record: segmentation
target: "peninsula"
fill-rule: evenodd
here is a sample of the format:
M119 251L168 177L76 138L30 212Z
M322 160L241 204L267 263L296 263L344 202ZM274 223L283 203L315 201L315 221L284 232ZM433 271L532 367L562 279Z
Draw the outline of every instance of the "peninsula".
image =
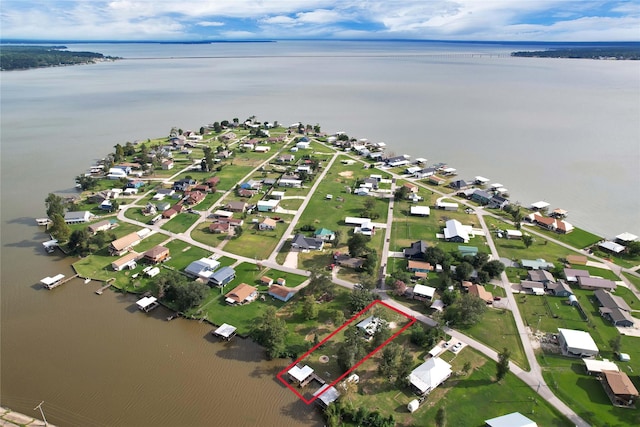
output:
M515 51L511 55L517 57L556 58L586 59L629 60L640 60L640 45L634 43L629 45L600 46L578 47L571 47L555 48L542 51Z
M46 200L47 217L37 220L53 237L44 247L79 258L72 266L79 277L99 283L96 294L110 287L136 296L140 316L152 310L165 310L168 320L180 317L212 323L212 334L226 341L249 336L264 347L266 358L288 358L291 363L276 376L293 394L321 408L329 425L516 425L586 426L598 423L640 425L637 410L640 363L639 275L640 241L628 232L606 240L569 223L569 212L539 200L525 206L510 202L505 186L482 176L460 178L452 165L388 153L385 143L322 130L320 125L259 120L251 118L223 120L190 131L172 127L164 137L115 145L114 151L76 177L78 196L49 194Z
M103 55L99 53L78 51L68 51L66 46L41 46L19 45L0 45L0 66L2 71L21 70L67 65L73 65L95 63L99 61L115 60L120 58Z

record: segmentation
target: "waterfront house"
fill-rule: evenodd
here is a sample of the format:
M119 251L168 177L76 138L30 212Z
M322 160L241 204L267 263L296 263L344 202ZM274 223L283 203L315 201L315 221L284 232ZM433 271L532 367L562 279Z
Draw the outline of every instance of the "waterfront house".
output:
M405 166L409 164L410 164L409 157L410 156L404 155L400 156L397 156L385 159L387 166L392 167L396 167Z
M470 198L474 201L482 205L487 205L490 203L493 196L491 194L484 190L479 189L475 189L471 195Z
M125 269L132 269L136 268L138 260L142 255L134 251L132 251L115 261L111 263L111 266L114 271L121 271Z
M639 394L637 389L626 373L617 371L602 370L603 377L602 384L613 405L619 407L624 407L635 408L635 403L638 398Z
M220 262L216 260L209 258L202 258L199 260L193 261L185 268L184 272L189 276L194 278L203 280L208 281L214 273L215 269L216 269L220 266Z
M615 254L619 254L625 251L626 247L622 245L612 241L606 241L598 243L598 247L601 249L605 250L607 252Z
M446 183L446 179L440 177L436 175L430 175L428 178L428 182L434 185L442 185Z
M93 235L97 234L99 232L109 230L111 227L111 222L108 220L103 220L96 223L92 224L87 227L88 231Z
M624 245L637 241L639 237L633 234L628 232L625 232L615 236L615 242Z
M254 301L258 295L257 288L256 288L245 283L242 283L225 295L225 302L230 305L241 304L247 304Z
M88 222L92 220L94 216L91 212L87 211L71 211L65 213L64 218L65 223L70 224L76 224Z
M272 296L272 297L281 301L286 302L290 300L295 294L294 290L278 284L274 284L269 287L268 291L268 295Z
M145 261L155 264L165 261L170 256L170 252L168 248L158 245L146 251L143 256Z
M134 246L140 243L141 239L137 232L133 232L121 238L115 240L110 243L109 247L109 251L112 256L119 256L124 254L130 250Z
M317 391L312 394L316 398L315 401L321 408L327 408L330 404L334 402L338 399L340 395L337 389L329 384L326 384L321 387Z
M410 247L403 249L403 253L406 258L413 259L424 259L425 253L426 255L426 250L428 246L426 241L420 240L419 241L413 242Z
M231 281L235 278L235 270L230 267L226 266L221 268L212 275L211 276L209 282L209 286L214 285L220 287L225 285Z
M320 239L307 237L301 234L296 234L292 240L291 244L291 248L295 250L303 251L316 250L322 250L324 243L324 241Z
M599 355L599 350L593 339L588 332L583 331L558 328L558 339L561 350L564 355L578 357L590 357Z
M267 231L271 231L275 230L277 224L275 220L271 218L265 218L258 226L259 230L264 231L269 230Z
M421 179L429 178L429 177L433 176L437 172L435 168L429 167L428 168L424 168L414 173L414 178Z
M428 358L428 360L420 365L411 372L409 376L409 381L412 388L416 394L423 396L428 394L452 375L451 365L438 357Z
M464 226L458 221L453 219L446 221L444 231L444 236L445 240L450 242L467 243L469 242L472 226Z
M466 180L459 179L453 181L449 183L449 187L457 191L462 190L464 190L469 187L470 184L465 181Z
M300 367L296 365L291 368L288 372L289 379L295 384L301 387L305 386L312 378L314 371L312 368L307 365Z

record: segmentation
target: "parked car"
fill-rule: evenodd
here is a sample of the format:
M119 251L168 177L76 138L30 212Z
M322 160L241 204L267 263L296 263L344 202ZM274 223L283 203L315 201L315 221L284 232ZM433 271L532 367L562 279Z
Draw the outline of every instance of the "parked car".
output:
M457 343L452 347L452 351L455 352L459 351L461 349L462 345L462 344L463 343L459 342Z

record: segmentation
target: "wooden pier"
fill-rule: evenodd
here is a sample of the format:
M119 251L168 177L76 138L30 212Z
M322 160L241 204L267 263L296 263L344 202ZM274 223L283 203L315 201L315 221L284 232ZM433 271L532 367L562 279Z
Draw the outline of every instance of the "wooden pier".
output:
M112 286L110 285L112 284L108 283L106 284L94 292L98 295L102 295L102 293L106 290Z
M314 372L308 376L304 381L300 382L299 387L304 387L314 380L318 382L321 385L325 385L325 381Z

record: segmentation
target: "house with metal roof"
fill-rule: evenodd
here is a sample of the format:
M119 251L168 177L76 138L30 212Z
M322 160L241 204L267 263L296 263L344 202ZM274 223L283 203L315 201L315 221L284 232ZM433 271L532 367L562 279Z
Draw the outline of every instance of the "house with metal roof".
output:
M452 372L451 365L438 357L432 357L416 368L410 373L409 378L410 385L416 394L423 395L428 394L450 377Z
M213 274L210 278L208 283L211 285L219 286L224 286L235 278L235 271L232 267L225 266L220 269Z
M595 342L588 332L577 330L558 328L559 333L558 338L561 350L564 355L578 357L590 357L599 355L599 350Z

